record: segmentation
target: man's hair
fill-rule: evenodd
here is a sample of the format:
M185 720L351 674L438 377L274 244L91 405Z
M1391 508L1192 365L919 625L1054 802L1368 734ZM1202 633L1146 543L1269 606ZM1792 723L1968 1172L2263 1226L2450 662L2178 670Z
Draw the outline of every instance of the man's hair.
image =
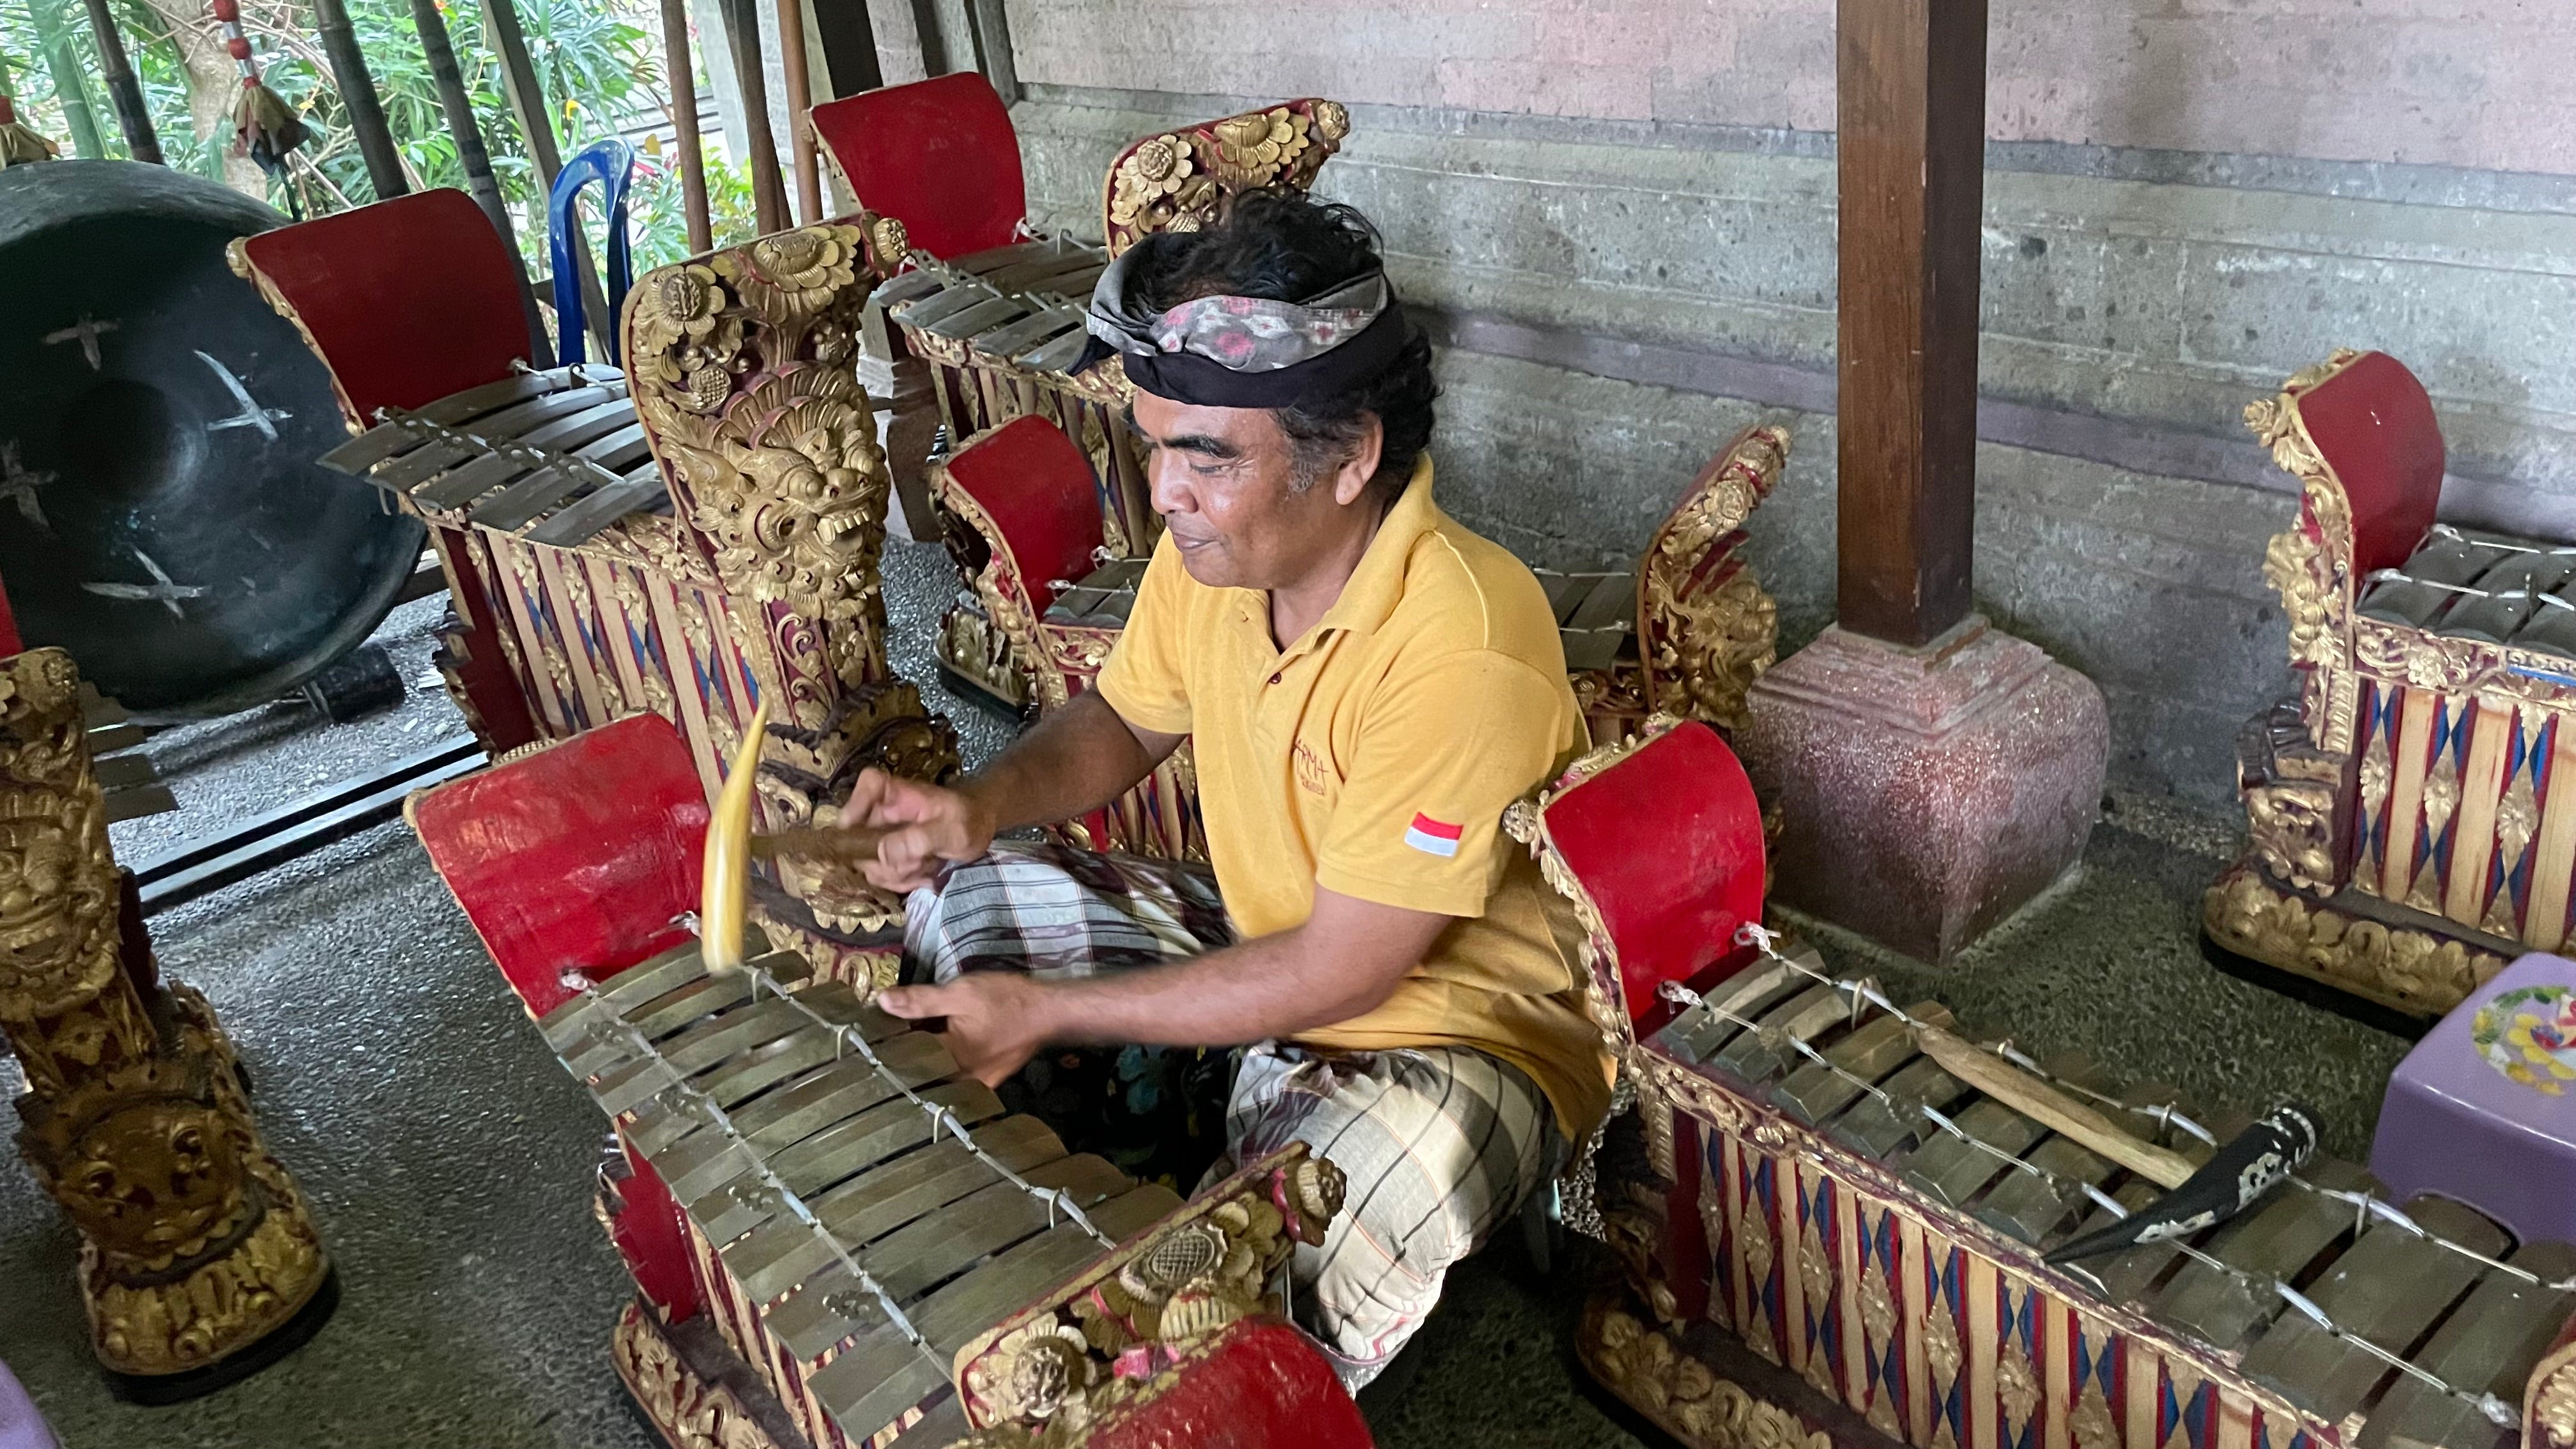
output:
M1137 277L1136 294L1145 308L1156 313L1205 296L1233 295L1296 303L1381 267L1378 231L1360 212L1345 204L1320 202L1298 192L1259 190L1237 194L1205 230L1179 235L1158 249L1152 266ZM1344 393L1271 412L1292 445L1295 486L1302 490L1352 454L1373 414L1383 427L1382 455L1368 488L1388 505L1407 484L1432 433L1437 392L1428 340L1416 331L1383 373Z

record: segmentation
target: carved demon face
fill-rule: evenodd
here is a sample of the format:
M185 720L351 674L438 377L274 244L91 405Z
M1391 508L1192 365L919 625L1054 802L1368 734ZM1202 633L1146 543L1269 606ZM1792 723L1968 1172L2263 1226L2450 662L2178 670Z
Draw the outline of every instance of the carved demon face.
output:
M90 845L65 803L65 813L0 809L0 978L0 982L53 974L84 947L93 929L113 911L113 877L91 853ZM22 799L8 802L11 806L33 803Z
M195 1250L235 1226L248 1208L240 1136L215 1107L185 1098L154 1096L127 1100L88 1125L74 1141L55 1179L54 1194L84 1233L113 1259L163 1261Z

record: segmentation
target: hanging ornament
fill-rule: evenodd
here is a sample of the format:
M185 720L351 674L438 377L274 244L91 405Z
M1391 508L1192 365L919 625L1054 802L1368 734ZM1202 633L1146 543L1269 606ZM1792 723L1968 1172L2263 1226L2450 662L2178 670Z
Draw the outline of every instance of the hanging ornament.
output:
M271 177L282 179L287 154L308 140L310 134L294 107L263 83L252 57L252 48L240 21L239 0L210 0L213 13L221 28L228 53L233 57L242 78L242 92L234 111L235 155L246 155Z
M58 149L50 140L15 118L13 101L4 94L0 94L0 168L29 162L54 159Z

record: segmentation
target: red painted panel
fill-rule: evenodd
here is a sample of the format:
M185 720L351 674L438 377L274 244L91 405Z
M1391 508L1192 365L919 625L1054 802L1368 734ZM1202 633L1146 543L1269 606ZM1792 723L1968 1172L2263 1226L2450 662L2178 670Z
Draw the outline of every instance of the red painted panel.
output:
M2373 352L2364 355L2300 398L2299 412L2313 441L2344 487L2352 510L2356 574L2364 578L2374 570L2402 565L2434 521L2444 470L2446 450L2426 389L2404 365L2386 354Z
M1054 583L1081 579L1093 570L1093 556L1104 540L1094 475L1089 459L1056 424L1030 413L977 436L953 454L945 465L949 476L983 511L998 529L1037 611L1041 613L1056 599Z
M250 236L244 240L245 254L293 313L359 418L371 423L379 407L413 408L507 376L513 363L530 361L528 330L513 262L487 218L462 191L442 187Z
M611 1240L645 1296L663 1310L664 1321L675 1324L694 1316L702 1304L692 1270L682 1209L657 1171L620 1132L616 1137L628 1176L614 1184L615 1210L609 1229Z
M1113 1411L1080 1441L1089 1449L1372 1449L1374 1442L1356 1405L1341 1387L1327 1360L1301 1332L1275 1319L1257 1316L1229 1325L1202 1354L1183 1361L1165 1389L1139 1404Z
M1659 1008L1655 989L1665 981L1692 981L1723 965L1718 980L1750 961L1751 951L1733 943L1738 926L1760 920L1765 876L1764 845L1758 804L1742 766L1714 731L1699 722L1682 724L1591 779L1561 794L1546 810L1548 837L1595 904L1618 952L1625 1003L1632 1019L1643 1020Z
M812 107L809 114L815 134L832 155L863 209L901 220L911 245L941 258L954 258L1012 243L1027 209L1019 144L1006 107L982 74L962 72L919 82L876 89Z
M708 804L688 749L673 726L656 714L629 718L414 797L408 813L432 861L531 1014L542 1015L573 994L562 981L568 972L599 980L688 939L672 920L697 905Z

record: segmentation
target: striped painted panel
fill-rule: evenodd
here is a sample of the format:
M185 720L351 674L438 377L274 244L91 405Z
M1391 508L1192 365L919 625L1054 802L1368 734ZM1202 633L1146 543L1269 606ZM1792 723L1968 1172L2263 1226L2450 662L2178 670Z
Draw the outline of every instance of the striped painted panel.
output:
M2563 752L2576 747L2576 737L2563 736L2557 713L2502 696L2452 696L2418 687L2367 680L2360 693L2353 885L2369 894L2547 951L2566 941L2571 876L2576 876L2576 789L2562 799L2551 793Z
M1702 1218L1710 1227L1714 1275L1708 1318L1733 1323L1746 1346L1800 1376L1886 1434L1921 1449L2330 1449L2343 1443L2333 1431L2243 1384L2233 1384L2111 1305L2066 1295L2022 1263L1991 1253L1975 1230L1840 1174L1830 1160L1795 1150L1774 1154L1725 1129L1697 1122Z

